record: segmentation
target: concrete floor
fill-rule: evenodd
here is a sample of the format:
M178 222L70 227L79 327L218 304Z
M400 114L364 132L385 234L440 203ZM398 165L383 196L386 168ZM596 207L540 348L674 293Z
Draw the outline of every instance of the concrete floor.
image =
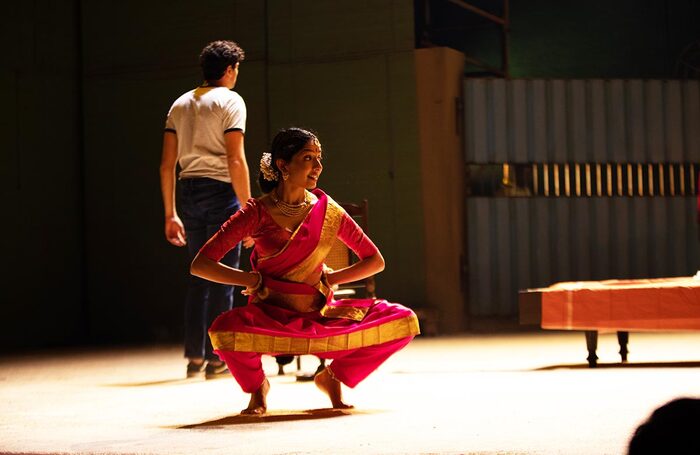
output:
M265 370L270 376L269 414L260 418L237 414L248 402L232 378L183 380L185 366L179 346L45 351L0 359L0 453L63 454L413 454L425 453L526 454L624 454L631 432L657 407L678 396L700 397L700 333L630 333L630 364L619 366L616 340L613 334L600 335L598 351L601 366L594 370L586 368L584 334L567 332L529 332L525 333L426 338L419 337L355 389L345 391L346 398L358 408L352 411L330 411L326 398L310 383L295 381L295 365L288 365L286 376L277 376L273 359L264 357ZM317 366L313 357L304 356L302 368L311 371Z

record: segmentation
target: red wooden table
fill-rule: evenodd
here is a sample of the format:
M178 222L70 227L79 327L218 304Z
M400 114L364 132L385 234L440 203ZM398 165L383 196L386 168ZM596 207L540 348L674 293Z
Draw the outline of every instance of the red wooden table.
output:
M586 333L589 367L597 366L597 340L599 331L617 331L622 361L627 362L627 345L630 331L677 331L700 330L700 280L697 276L650 279L560 282L546 288L528 289L519 291L520 324L539 324L543 329L564 330L580 330Z

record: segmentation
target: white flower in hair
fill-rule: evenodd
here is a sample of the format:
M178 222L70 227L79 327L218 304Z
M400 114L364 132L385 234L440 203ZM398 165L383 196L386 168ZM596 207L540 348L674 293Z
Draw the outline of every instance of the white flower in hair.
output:
M271 153L267 152L264 152L260 161L260 170L262 174L264 179L268 181L278 181L278 172L272 167L271 158Z

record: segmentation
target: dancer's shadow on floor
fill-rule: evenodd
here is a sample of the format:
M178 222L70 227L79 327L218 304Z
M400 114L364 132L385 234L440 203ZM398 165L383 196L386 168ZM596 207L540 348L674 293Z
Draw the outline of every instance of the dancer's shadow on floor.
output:
M567 364L553 365L536 368L531 371L545 371L561 369L580 369L584 370L607 369L633 369L656 368L700 368L700 361L675 361L673 362L641 362L623 363L619 362L603 363L598 362L596 367L589 367L588 363Z
M277 411L269 412L263 415L246 415L240 414L200 423L180 426L176 427L178 429L211 429L237 425L282 422L323 419L347 416L358 413L358 411L350 409L340 409L326 408L301 411Z

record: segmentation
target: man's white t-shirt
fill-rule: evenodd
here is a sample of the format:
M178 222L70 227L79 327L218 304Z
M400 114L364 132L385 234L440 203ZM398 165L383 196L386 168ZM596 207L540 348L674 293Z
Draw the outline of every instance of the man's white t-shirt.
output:
M224 134L231 131L239 131L244 133L247 113L245 103L241 96L225 87L199 87L180 96L173 104L167 116L165 130L173 132L177 135L178 151L178 161L181 169L179 177L184 178L206 177L229 183L231 182L228 169L224 139Z

